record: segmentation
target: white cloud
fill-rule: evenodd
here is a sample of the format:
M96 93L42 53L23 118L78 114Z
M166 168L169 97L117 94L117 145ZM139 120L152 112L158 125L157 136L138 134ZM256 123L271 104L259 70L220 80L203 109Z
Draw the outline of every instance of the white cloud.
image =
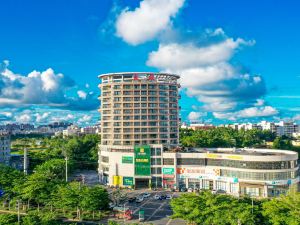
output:
M197 40L195 39L182 43L175 42L171 43L162 43L157 50L150 53L148 58L147 65L158 68L163 71L178 74L181 76L180 82L184 91L188 96L197 98L199 102L204 103L203 109L213 112L238 110L239 109L254 106L255 102L265 94L265 85L263 79L257 75L253 76L238 67L231 64L231 59L242 46L252 46L256 41L247 41L241 38L234 39L226 36L224 31L219 27L215 30L206 30L204 35Z
M242 110L234 112L223 112L225 113L218 112L214 112L213 114L215 118L221 119L236 120L242 118L262 117L267 117L272 116L278 114L278 110L270 106L265 106L261 107L254 107L246 108Z
M144 0L140 2L139 7L131 11L127 8L123 10L117 18L116 25L117 36L121 37L124 41L130 44L135 45L143 43L156 37L161 32L169 28L172 24L172 19L177 13L184 3L184 0Z
M300 114L298 114L294 116L293 119L293 120L298 121L300 121Z
M191 122L192 121L199 120L199 119L202 115L202 113L200 112L195 112L193 111L189 113L188 118Z
M262 99L257 99L255 104L253 105L256 106L263 106L265 103L266 102Z
M46 112L45 112L41 114L39 113L35 114L37 124L38 123L45 122L48 117L49 117L50 113Z
M252 41L248 42L240 38L236 40L229 38L222 42L203 47L197 47L194 43L180 44L176 43L164 44L160 44L160 45L157 51L154 51L149 54L149 58L147 62L147 65L156 67L162 69L176 70L180 70L200 67L208 65L220 63L229 60L233 55L235 50L242 45L251 45Z
M19 123L27 123L31 122L32 119L30 115L28 114L23 114L15 117L15 121Z
M78 122L80 123L89 122L92 118L93 117L89 115L85 115L79 119Z
M89 110L97 108L99 102L93 92L86 93L82 90L78 90L78 97L72 94L77 88L73 80L61 73L55 73L53 69L50 68L41 72L34 70L26 76L14 73L6 67L10 64L7 62L3 62L2 69L0 66L0 106L4 107L8 106L15 107L33 105L43 105L61 108L67 108L73 110Z
M87 93L82 90L78 90L80 91L77 91L78 96L82 99L86 99L87 95Z

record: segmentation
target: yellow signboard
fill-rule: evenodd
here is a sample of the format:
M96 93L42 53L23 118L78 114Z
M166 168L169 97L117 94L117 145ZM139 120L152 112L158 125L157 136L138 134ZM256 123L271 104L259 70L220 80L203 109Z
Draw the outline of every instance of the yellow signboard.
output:
M206 158L222 158L222 155L218 154L208 153L206 154Z
M122 177L123 176L113 176L113 184L114 186L118 186L122 185L122 180L123 182Z
M243 157L239 155L229 155L225 157L229 159L239 160L243 160Z

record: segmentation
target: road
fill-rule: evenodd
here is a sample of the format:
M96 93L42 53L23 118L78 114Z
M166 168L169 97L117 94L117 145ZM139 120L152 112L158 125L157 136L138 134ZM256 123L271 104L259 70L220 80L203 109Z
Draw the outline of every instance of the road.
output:
M127 221L125 222L128 224L135 223L139 223L138 219L140 210L144 210L145 214L145 220L143 224L166 225L185 225L186 223L185 221L178 219L172 219L168 217L172 215L172 211L170 205L170 200L156 200L152 197L157 193L158 194L170 194L174 197L175 197L179 194L177 193L165 192L151 192L151 196L149 198L145 198L143 202L139 203L134 203L136 202L130 203L126 202L126 207L130 208L133 212L133 220ZM139 193L130 193L130 197L139 195ZM120 222L124 222L121 219Z

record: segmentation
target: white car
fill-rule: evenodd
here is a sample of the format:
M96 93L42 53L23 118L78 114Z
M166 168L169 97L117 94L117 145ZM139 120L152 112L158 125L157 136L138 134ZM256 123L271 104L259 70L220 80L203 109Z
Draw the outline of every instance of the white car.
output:
M143 197L146 198L150 197L152 195L150 193L146 192L147 193L143 193Z
M157 194L155 194L154 197L155 200L159 200L161 196Z
M137 197L135 202L137 203L141 203L144 199L142 196L138 196L140 197Z
M171 194L167 194L166 197L166 199L172 199L172 195Z
M188 192L193 192L193 189L192 188L188 188Z

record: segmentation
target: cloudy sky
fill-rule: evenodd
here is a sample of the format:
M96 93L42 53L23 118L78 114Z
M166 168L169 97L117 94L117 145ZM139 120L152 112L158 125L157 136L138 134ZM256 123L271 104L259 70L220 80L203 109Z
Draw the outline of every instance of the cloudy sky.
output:
M181 78L181 115L183 121L198 121L218 123L288 119L300 120L300 33L299 29L300 15L298 11L300 3L292 0L283 1L275 0L256 1L212 0L86 0L26 0L11 0L1 2L0 21L1 25L0 42L0 124L12 122L42 124L62 120L87 125L96 123L99 119L97 108L99 104L97 97L99 93L97 76L102 73L126 71L162 71L179 74Z

